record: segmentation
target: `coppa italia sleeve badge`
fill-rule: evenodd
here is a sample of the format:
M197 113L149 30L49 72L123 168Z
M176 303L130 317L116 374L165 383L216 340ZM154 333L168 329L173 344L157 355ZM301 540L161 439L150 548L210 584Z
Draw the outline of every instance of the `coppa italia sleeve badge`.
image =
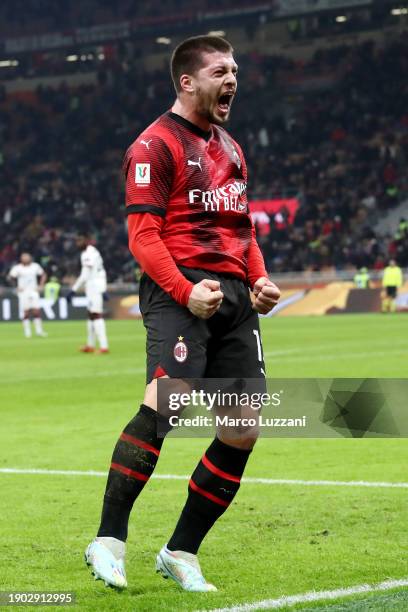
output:
M185 361L186 361L188 354L188 350L186 345L184 341L183 340L183 336L179 336L178 341L175 345L173 351L174 358L175 358L177 362L181 363Z
M135 168L135 183L138 184L150 184L150 163L136 163Z

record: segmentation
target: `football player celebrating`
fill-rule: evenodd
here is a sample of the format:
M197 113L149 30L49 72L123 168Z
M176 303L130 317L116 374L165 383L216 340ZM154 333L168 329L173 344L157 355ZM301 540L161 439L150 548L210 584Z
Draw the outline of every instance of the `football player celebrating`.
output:
M124 562L129 516L134 503L155 468L163 441L158 435L158 426L163 417L157 410L157 380L162 377L179 378L265 378L258 314L265 314L273 308L280 296L279 290L268 278L249 213L246 194L247 172L244 156L239 146L222 126L228 119L237 88L237 68L231 45L219 36L200 36L185 40L173 51L171 71L177 97L173 107L145 130L128 149L124 162L130 250L144 270L140 288L140 306L147 333L147 386L140 410L124 429L114 450L105 493L100 526L96 538L86 549L86 559L96 576L117 587L126 587ZM198 464L190 480L187 499L173 534L157 556L156 569L188 591L213 591L217 589L203 577L196 555L202 540L233 500L256 438L242 435L239 440L217 435ZM251 302L250 287L254 296Z

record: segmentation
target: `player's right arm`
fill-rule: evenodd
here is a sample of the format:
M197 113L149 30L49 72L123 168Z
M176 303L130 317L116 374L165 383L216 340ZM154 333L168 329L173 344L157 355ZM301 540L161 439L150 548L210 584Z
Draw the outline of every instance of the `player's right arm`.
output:
M160 137L153 135L141 137L129 148L124 161L124 171L126 179L126 203L128 218L129 249L147 274L151 278L178 303L189 308L194 315L200 318L209 318L219 307L223 297L218 283L208 279L194 285L181 273L161 237L168 202L174 177L174 159L169 147Z
M88 256L84 253L82 253L81 258L81 271L80 275L76 280L73 285L71 291L75 293L90 279L92 268L92 261L89 260Z
M17 287L18 282L18 277L19 271L18 264L15 264L10 270L7 277L8 279L14 287ZM17 289L19 292L18 287Z

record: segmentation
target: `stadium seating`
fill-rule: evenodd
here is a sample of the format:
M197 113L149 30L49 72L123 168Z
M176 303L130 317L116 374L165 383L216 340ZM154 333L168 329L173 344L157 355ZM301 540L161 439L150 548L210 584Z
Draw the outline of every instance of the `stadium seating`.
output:
M240 93L234 107L230 130L243 147L249 163L249 199L297 194L302 204L292 225L288 222L284 211L262 229L262 246L269 271L340 269L363 266L380 269L392 254L404 266L408 265L408 233L405 227L395 235L383 236L372 229L373 221L407 197L406 159L408 154L408 91L404 77L408 53L407 36L401 36L383 48L370 42L348 47L343 46L318 51L308 63L257 54L240 55ZM129 46L122 48L99 68L97 84L86 83L75 89L41 87L28 95L10 96L0 87L0 178L2 186L0 205L0 282L5 282L7 272L21 250L27 250L62 278L77 273L78 259L74 238L78 231L91 228L108 263L109 281L135 281L134 263L128 251L123 206L123 183L120 170L123 153L141 129L172 105L173 94L167 68L144 73ZM330 75L330 84L323 90L310 87L313 79Z

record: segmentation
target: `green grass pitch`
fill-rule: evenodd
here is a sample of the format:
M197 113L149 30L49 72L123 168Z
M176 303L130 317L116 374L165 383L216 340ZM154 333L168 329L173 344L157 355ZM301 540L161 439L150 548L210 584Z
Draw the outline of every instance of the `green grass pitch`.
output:
M205 595L182 593L176 585L154 574L155 555L171 533L185 499L187 482L180 480L150 480L132 513L127 556L128 589L120 594L93 580L82 559L83 550L97 528L105 481L102 477L13 474L0 473L1 492L0 591L75 591L78 609L101 611L207 610L308 592L336 589L408 577L407 559L407 489L321 486L243 484L236 500L204 541L199 555L205 576L219 587L219 592ZM49 338L24 340L20 324L0 324L1 395L0 467L107 471L113 445L122 428L138 409L144 386L144 330L141 322L108 321L111 355L82 355L77 350L84 339L85 322L45 323ZM408 373L408 316L349 315L311 318L278 318L262 320L263 343L269 377L406 377ZM327 440L261 439L251 457L245 476L305 480L357 480L399 482L407 481L407 446L405 440L379 439L363 440L337 439ZM402 590L357 596L331 602L297 604L294 609L339 611L374 610L408 610L408 591ZM207 444L205 439L172 439L165 443L156 473L189 475Z

